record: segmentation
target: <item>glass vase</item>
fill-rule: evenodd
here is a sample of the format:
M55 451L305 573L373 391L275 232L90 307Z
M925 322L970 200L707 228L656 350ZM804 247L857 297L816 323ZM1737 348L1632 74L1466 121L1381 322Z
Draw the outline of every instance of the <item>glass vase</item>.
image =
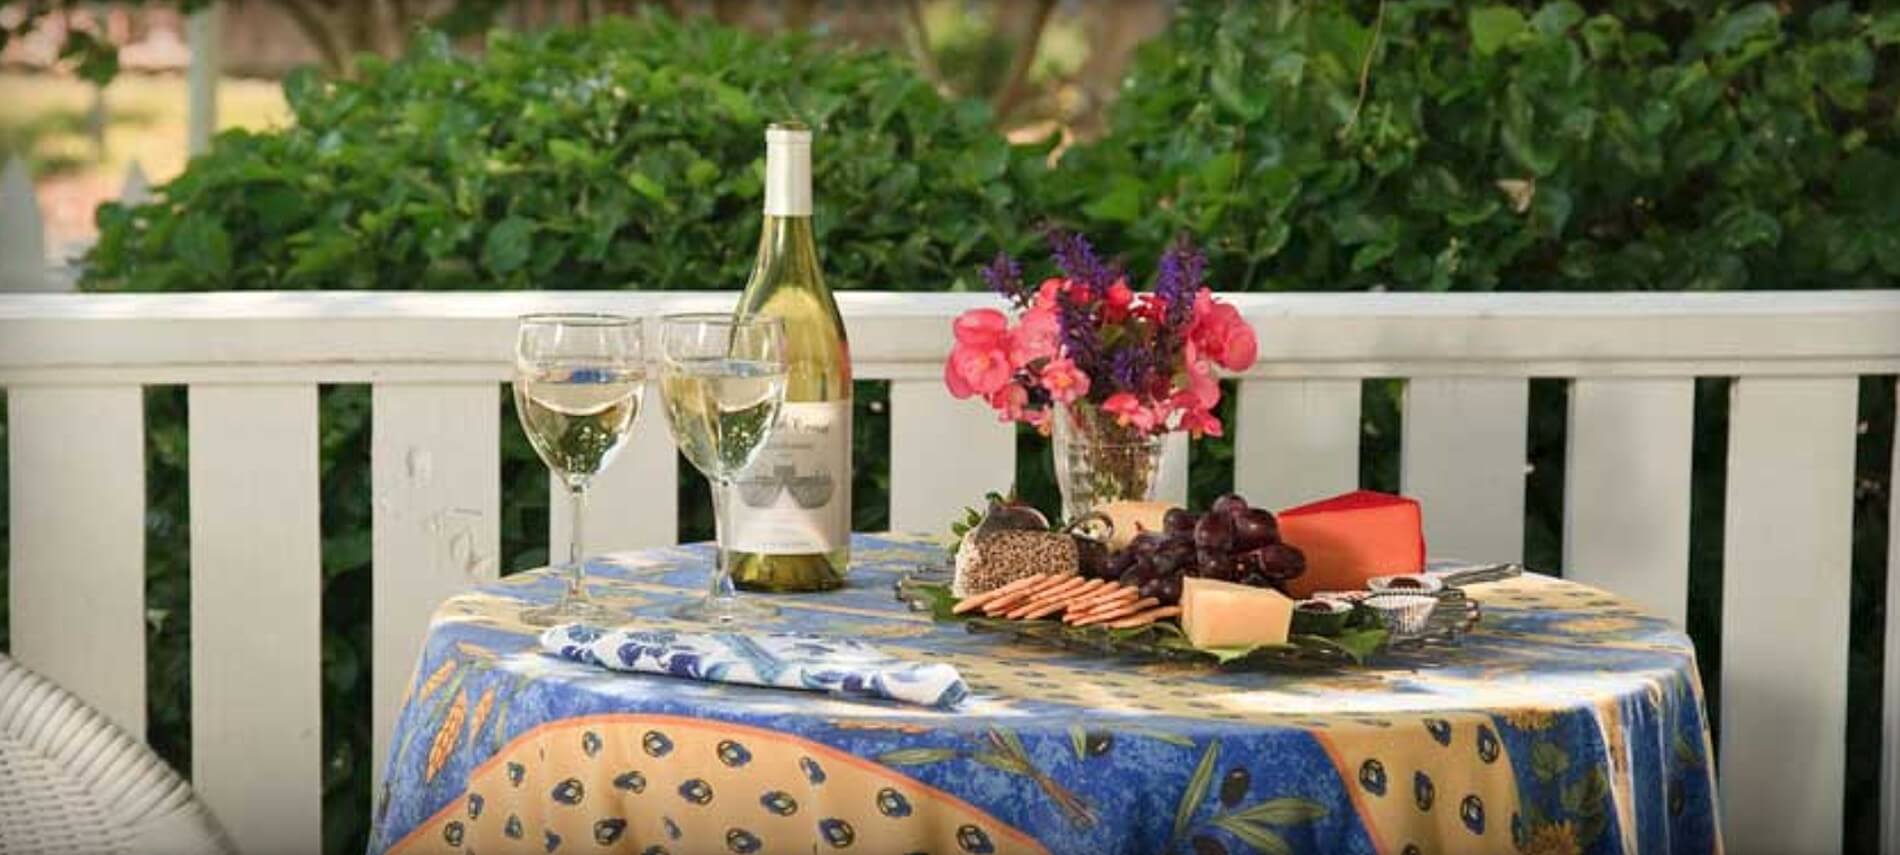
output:
M1056 408L1052 439L1056 477L1062 498L1064 518L1074 520L1103 504L1123 500L1142 501L1152 499L1158 479L1162 453L1162 436L1122 425L1094 405L1080 402Z

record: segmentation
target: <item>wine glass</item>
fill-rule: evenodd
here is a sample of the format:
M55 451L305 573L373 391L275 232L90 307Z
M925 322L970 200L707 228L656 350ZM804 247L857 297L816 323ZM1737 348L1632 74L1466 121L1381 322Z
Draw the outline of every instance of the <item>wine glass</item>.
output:
M742 319L722 314L668 315L660 319L660 391L673 438L685 458L711 481L719 554L707 597L676 608L675 617L726 624L776 616L776 606L738 596L731 578L727 500L734 479L755 460L775 426L785 390L784 327L780 318L757 316Z
M570 510L570 549L564 571L566 586L558 604L524 609L520 617L526 624L542 626L571 622L619 622L622 616L592 600L585 585L584 510L588 482L611 463L625 444L638 415L646 381L644 324L638 319L602 314L540 314L521 317L517 335L513 389L519 422L538 455L566 488Z

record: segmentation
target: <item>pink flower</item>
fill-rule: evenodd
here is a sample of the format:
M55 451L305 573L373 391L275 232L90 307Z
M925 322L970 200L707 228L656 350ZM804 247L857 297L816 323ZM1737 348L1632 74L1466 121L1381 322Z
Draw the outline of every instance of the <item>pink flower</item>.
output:
M1244 371L1257 360L1258 344L1252 328L1232 305L1213 300L1208 289L1202 289L1196 296L1190 338L1209 359L1229 371Z
M988 403L998 411L998 421L1010 422L1024 420L1024 409L1028 402L1028 391L1017 383L1008 383L987 396Z
M1060 340L1060 328L1055 312L1050 308L1035 307L1025 311L1021 322L1011 336L1010 359L1016 367L1023 367L1038 359L1056 357Z
M1207 360L1200 357L1195 344L1190 341L1184 346L1184 354L1187 371L1188 385L1182 393L1186 398L1185 408L1210 409L1219 403L1221 393L1218 380L1214 377Z
M1121 392L1111 396L1100 405L1103 412L1116 416L1118 423L1124 426L1132 425L1145 431L1150 430L1157 424L1155 412L1146 406L1131 393Z
M945 384L952 395L961 399L977 394L988 396L1009 383L1014 372L1008 357L1009 339L1007 319L1002 312L992 309L975 309L960 315L954 323L955 344L945 366Z
M952 324L956 344L984 350L1006 348L1008 343L1008 319L1004 313L996 309L983 308L970 310L959 316Z
M988 396L1009 385L1013 374L1005 350L984 350L958 345L953 350L946 364L945 383L952 395L958 398L968 398L974 394Z
M1032 304L1034 308L1045 309L1054 309L1057 296L1064 280L1058 277L1052 277L1044 280L1039 286L1037 293Z
M1043 367L1040 379L1041 386L1050 392L1052 400L1060 404L1068 404L1087 394L1090 387L1090 378L1077 368L1073 361L1065 358L1051 360Z
M1195 438L1206 436L1218 437L1223 435L1222 425L1219 419L1207 410L1190 410L1183 413L1179 424L1179 428L1187 431Z

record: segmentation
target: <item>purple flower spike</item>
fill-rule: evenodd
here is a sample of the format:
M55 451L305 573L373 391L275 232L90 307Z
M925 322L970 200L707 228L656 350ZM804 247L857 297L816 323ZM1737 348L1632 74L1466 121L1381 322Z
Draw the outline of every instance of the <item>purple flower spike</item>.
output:
M1163 325L1162 336L1164 340L1162 350L1168 350L1185 335L1188 324L1192 318L1193 303L1200 288L1205 269L1205 257L1184 237L1173 241L1159 260L1155 294L1166 303L1167 309Z
M1031 301L1031 296L1024 286L1019 265L1006 252L999 252L990 264L981 269L981 275L991 289L1007 298L1019 309L1026 307Z
M1066 278L1083 283L1097 292L1107 289L1120 274L1115 267L1103 263L1085 237L1079 234L1060 230L1050 230L1049 237L1052 256Z

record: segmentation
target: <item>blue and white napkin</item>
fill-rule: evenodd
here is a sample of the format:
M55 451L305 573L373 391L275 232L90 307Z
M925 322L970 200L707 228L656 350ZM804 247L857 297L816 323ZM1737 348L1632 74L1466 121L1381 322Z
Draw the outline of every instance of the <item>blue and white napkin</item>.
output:
M947 664L909 661L890 656L877 648L852 640L802 633L680 632L628 628L606 629L580 624L565 624L543 631L540 644L545 652L571 660L616 670L709 681L825 692L847 696L884 699L940 708L954 708L969 692L957 669Z

